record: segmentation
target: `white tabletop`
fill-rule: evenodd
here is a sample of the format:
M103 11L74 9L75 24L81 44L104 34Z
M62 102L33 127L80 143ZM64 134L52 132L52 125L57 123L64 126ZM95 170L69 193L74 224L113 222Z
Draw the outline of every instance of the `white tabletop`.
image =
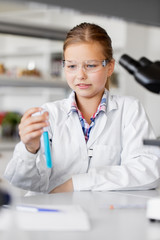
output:
M31 204L52 205L63 204L61 205L80 204L87 213L89 217L91 225L91 230L86 232L82 232L72 231L66 232L62 231L56 232L52 231L48 232L39 231L21 233L21 235L18 239L23 238L25 240L39 239L40 240L51 240L49 239L62 240L66 239L73 240L96 240L100 239L101 240L105 239L112 240L155 240L160 239L160 223L156 222L152 223L146 217L146 210L145 206L148 199L152 197L160 196L160 192L157 190L151 190L149 191L141 191L97 192L85 192L63 193L47 195L39 195L27 197L22 197L19 203ZM115 209L111 210L109 205L114 205ZM124 208L118 208L122 206ZM15 239L15 235L14 237L11 239Z

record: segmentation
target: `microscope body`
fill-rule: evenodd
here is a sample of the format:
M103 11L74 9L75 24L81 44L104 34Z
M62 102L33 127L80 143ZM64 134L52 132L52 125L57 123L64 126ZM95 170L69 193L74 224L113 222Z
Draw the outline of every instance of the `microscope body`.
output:
M150 91L159 94L160 92L160 61L157 61L153 62L148 59L144 57L140 58L139 61L134 60L134 59L129 56L125 54L123 55L122 55L119 61L120 65L122 65L128 72L134 76L137 82L139 82L139 83Z

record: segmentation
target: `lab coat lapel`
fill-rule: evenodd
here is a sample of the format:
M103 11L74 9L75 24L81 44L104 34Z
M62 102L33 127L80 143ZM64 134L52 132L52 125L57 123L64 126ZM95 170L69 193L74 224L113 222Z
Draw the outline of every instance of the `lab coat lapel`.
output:
M112 97L108 91L107 96L108 96L107 99L107 108L105 113L99 113L99 115L95 121L96 121L95 124L92 129L90 135L89 139L87 143L87 147L90 148L91 146L97 139L106 128L105 127L107 123L107 120L109 116L109 113L113 110L117 109L117 105L116 101L114 101Z
M101 116L98 116L97 120L96 118L96 122L95 124L91 130L88 142L87 143L87 147L90 148L91 146L101 134L104 130L107 120L107 116L106 113L100 113Z
M81 144L81 146L84 150L84 152L86 148L86 152L87 154L87 150L85 138L83 132L80 121L79 120L78 114L77 113L73 113L69 116L68 117L68 118L65 124L68 125L68 128L71 129L72 132L75 136L76 134L76 142L77 140L80 146Z
M87 148L85 139L82 128L81 124L79 120L78 114L74 112L71 113L70 111L71 107L72 99L72 93L71 93L68 99L68 104L66 105L66 109L65 109L67 117L65 124L68 125L68 128L71 129L72 133L77 136L76 137L77 141L78 141L82 148L86 150L86 154L87 152Z

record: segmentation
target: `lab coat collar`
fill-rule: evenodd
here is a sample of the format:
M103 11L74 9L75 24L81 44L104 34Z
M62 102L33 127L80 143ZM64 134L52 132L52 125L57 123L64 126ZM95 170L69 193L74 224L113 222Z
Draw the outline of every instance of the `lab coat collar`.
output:
M72 91L69 96L68 101L68 105L67 108L68 106L67 111L68 116L72 113L71 109L73 98L75 97L75 93L76 92Z
M118 106L115 96L114 98L114 95L111 95L111 94L106 88L105 92L106 90L107 100L105 100L109 102L105 104L107 104L106 112L107 116L109 112L113 110L115 110L119 107Z
M117 109L117 102L115 101L113 97L107 89L105 89L106 97L106 115L111 111L115 109ZM70 115L72 111L71 110L71 106L73 99L74 95L75 97L75 93L73 90L69 96L68 101L67 112L68 116Z

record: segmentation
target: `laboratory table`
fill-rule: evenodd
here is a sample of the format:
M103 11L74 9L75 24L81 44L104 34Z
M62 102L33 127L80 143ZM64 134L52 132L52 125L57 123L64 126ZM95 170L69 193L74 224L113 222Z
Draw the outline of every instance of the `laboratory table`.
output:
M17 203L29 204L52 205L66 205L77 204L81 206L87 212L90 222L92 228L88 231L33 231L15 233L12 229L10 236L7 240L16 239L31 240L35 239L44 240L67 240L65 239L74 240L118 240L156 240L160 239L160 222L150 222L146 217L146 204L148 200L152 197L160 196L160 190L150 190L148 191L119 191L97 192L83 191L85 192L62 193L41 195L39 194L32 196L22 197L16 199ZM3 237L0 232L0 240Z

